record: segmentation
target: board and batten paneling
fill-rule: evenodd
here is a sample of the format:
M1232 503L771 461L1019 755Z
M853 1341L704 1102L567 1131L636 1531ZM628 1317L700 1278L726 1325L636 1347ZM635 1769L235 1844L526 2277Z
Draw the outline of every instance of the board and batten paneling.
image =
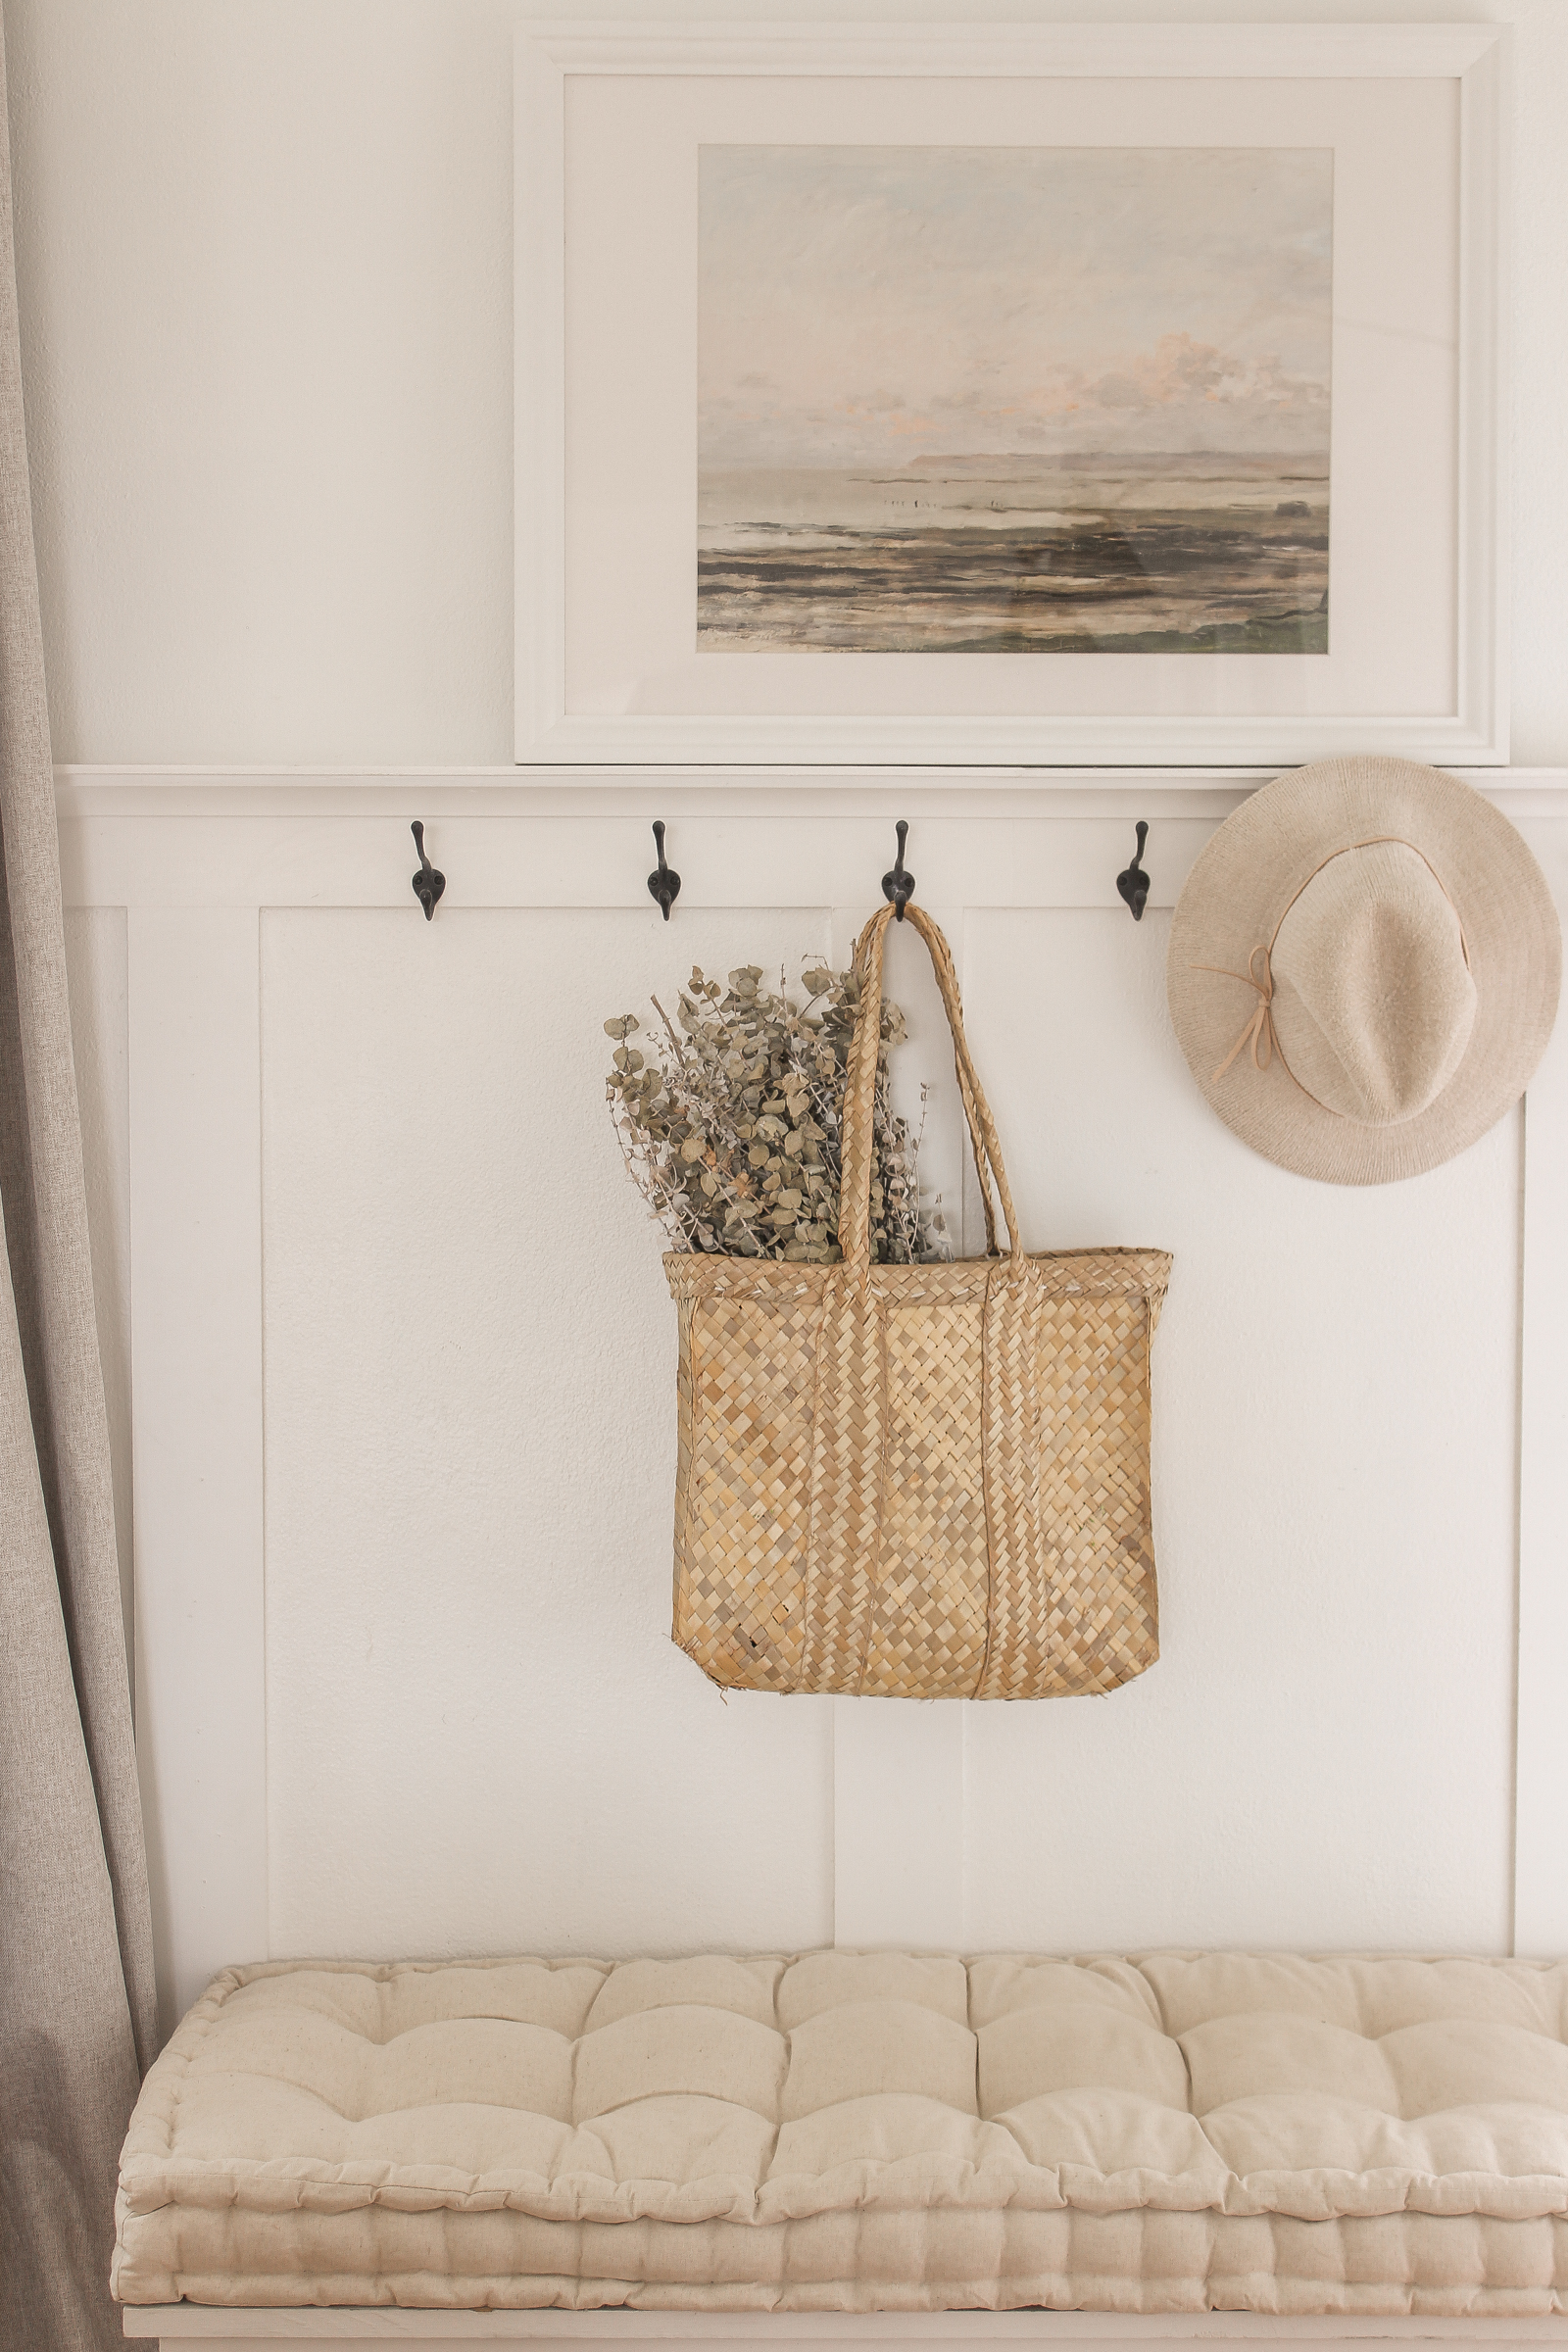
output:
M974 1048L994 1101L1029 1246L1146 1242L1173 1249L1177 1269L1155 1352L1155 1479L1165 1654L1145 1681L1107 1698L1016 1706L718 1696L667 1642L675 1328L653 1231L620 1168L600 1092L604 1017L705 967L845 953L887 860L893 805L683 806L670 850L688 880L667 931L647 900L649 787L531 812L499 783L421 789L449 892L428 927L412 900L405 789L374 781L280 786L270 801L118 785L65 792L63 833L83 1091L100 1169L98 1230L129 1237L139 1712L168 2016L222 1963L267 1951L372 1954L872 1943L1065 1948L1189 1942L1539 1950L1568 1943L1560 1864L1568 1761L1555 1697L1568 1664L1552 1449L1562 1429L1568 1054L1555 1045L1527 1102L1464 1156L1413 1183L1365 1191L1312 1185L1250 1154L1203 1106L1168 1030L1161 974L1171 900L1226 802L1167 786L1148 802L1154 901L1135 927L1110 889L1130 845L1128 817L1043 796L926 807L909 857L960 957ZM894 934L891 984L911 1017L898 1084L907 1109L929 1077L925 1171L978 1246L939 1006L910 936ZM1513 806L1560 888L1568 891L1568 806L1542 792Z
M965 994L1030 1246L1157 1245L1175 1251L1172 1283L1153 1350L1155 1523L1163 1622L1160 1665L1112 1698L971 1708L967 1743L967 1936L973 1943L1093 1949L1148 1943L1506 1950L1511 1894L1519 1116L1510 1114L1471 1151L1412 1184L1330 1187L1273 1166L1229 1132L1194 1087L1164 1011L1168 913L1152 911L1140 927L1089 910L972 913L963 938Z
M1521 1286L1518 1717L1515 1949L1533 1957L1568 1951L1568 1522L1563 1492L1568 1453L1568 1016L1562 1012L1526 1100L1523 1221L1524 1278ZM1560 915L1568 921L1568 823L1527 822L1523 827L1546 872Z
M641 911L450 909L428 926L390 909L269 910L262 932L267 1357L267 1654L271 1942L284 1951L666 1950L750 1939L762 1948L832 1941L832 1726L828 1700L718 1694L669 1642L673 1317L656 1231L621 1168L601 1082L610 1048L601 1022L703 966L788 961L827 947L823 913L698 911L667 932L651 903Z

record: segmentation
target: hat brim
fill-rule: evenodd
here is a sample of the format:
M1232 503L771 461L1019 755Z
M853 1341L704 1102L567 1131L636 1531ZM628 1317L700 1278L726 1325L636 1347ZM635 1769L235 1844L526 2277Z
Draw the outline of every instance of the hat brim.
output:
M1522 1095L1551 1033L1560 987L1562 938L1550 892L1538 861L1515 827L1474 789L1442 771L1403 760L1370 755L1322 760L1283 775L1254 794L1220 826L1196 861L1175 909L1167 962L1167 994L1173 1026L1196 1080L1216 1112L1248 1145L1286 1168L1328 1182L1368 1185L1407 1178L1441 1164L1477 1141ZM1277 1055L1261 1070L1246 1051L1215 1076L1260 1002L1244 975L1253 949L1269 946L1284 910L1317 868L1336 853L1378 836L1406 840L1429 860L1459 913L1478 998L1468 1048L1451 1080L1426 1110L1399 1124L1371 1127L1327 1110L1296 1083Z

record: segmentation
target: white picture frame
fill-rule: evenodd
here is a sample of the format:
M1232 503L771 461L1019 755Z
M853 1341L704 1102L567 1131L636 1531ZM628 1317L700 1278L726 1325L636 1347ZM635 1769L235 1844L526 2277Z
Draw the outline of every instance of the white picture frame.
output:
M524 766L882 767L998 770L1277 767L1338 753L1381 751L1447 765L1492 766L1508 761L1505 498L1507 31L1496 24L772 26L521 24L516 41L516 760ZM966 143L980 103L1158 105L1159 144L1225 144L1183 122L1245 122L1255 100L1258 144L1310 101L1348 188L1355 154L1376 150L1381 108L1420 123L1432 198L1364 202L1343 230L1336 180L1331 615L1348 611L1322 668L1309 656L920 654L739 656L696 650L696 146L735 120L738 137L833 142L818 126L852 86L938 125L933 144ZM1378 286L1409 277L1383 218L1405 218L1450 242L1429 260L1448 322L1431 336L1342 307L1342 278L1375 312ZM1375 337L1386 352L1431 346L1426 374L1382 416ZM1076 136L1043 144L1142 144Z

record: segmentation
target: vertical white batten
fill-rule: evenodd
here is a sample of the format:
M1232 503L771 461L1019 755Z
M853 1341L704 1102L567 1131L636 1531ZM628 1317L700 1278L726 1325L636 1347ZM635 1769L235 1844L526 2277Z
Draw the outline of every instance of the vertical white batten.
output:
M259 920L256 907L131 907L127 915L134 1507L137 1729L166 2028L196 1998L217 1968L268 1953L268 1909L263 1499Z
M906 1947L961 1951L964 1947L964 1701L838 1698L834 1699L834 1938L840 1948Z
M964 1702L842 1698L834 1699L834 1938L840 1948L903 1946L957 1950L964 1949ZM917 938L890 929L885 988L906 1015L909 1040L900 1059L906 1080L916 1070L931 1090L933 1111L922 1152L922 1188L945 1196L955 1250L973 1253L963 1207L969 1165L960 1138L951 1034L925 950ZM961 972L963 917L961 906L934 905L917 880L922 866L939 887L943 867L925 828L913 828L906 855L922 904L948 936ZM836 964L848 964L859 927L881 903L878 865L872 858L861 905L834 909L831 951ZM917 1098L899 1095L895 1072L896 1107L915 1125L922 1117ZM893 866L897 843L890 830L884 864Z
M1528 1093L1524 1122L1518 1632L1515 1824L1514 1952L1523 1957L1553 1956L1568 1952L1568 1727L1563 1699L1568 1687L1568 1540L1563 1503L1563 1467L1568 1458L1568 1018L1560 1008L1556 1029ZM1526 821L1521 827L1546 871L1560 914L1568 913L1568 824Z

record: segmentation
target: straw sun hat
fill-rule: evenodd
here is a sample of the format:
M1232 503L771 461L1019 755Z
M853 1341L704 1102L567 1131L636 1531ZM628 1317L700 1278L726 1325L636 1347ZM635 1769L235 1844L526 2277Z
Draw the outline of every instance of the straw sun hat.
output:
M1561 932L1544 874L1518 831L1478 793L1446 773L1395 758L1357 757L1322 760L1282 776L1242 805L1215 833L1192 868L1174 914L1166 975L1175 1034L1209 1103L1245 1142L1283 1166L1331 1183L1375 1184L1422 1173L1468 1148L1520 1098L1547 1042L1558 1003Z

